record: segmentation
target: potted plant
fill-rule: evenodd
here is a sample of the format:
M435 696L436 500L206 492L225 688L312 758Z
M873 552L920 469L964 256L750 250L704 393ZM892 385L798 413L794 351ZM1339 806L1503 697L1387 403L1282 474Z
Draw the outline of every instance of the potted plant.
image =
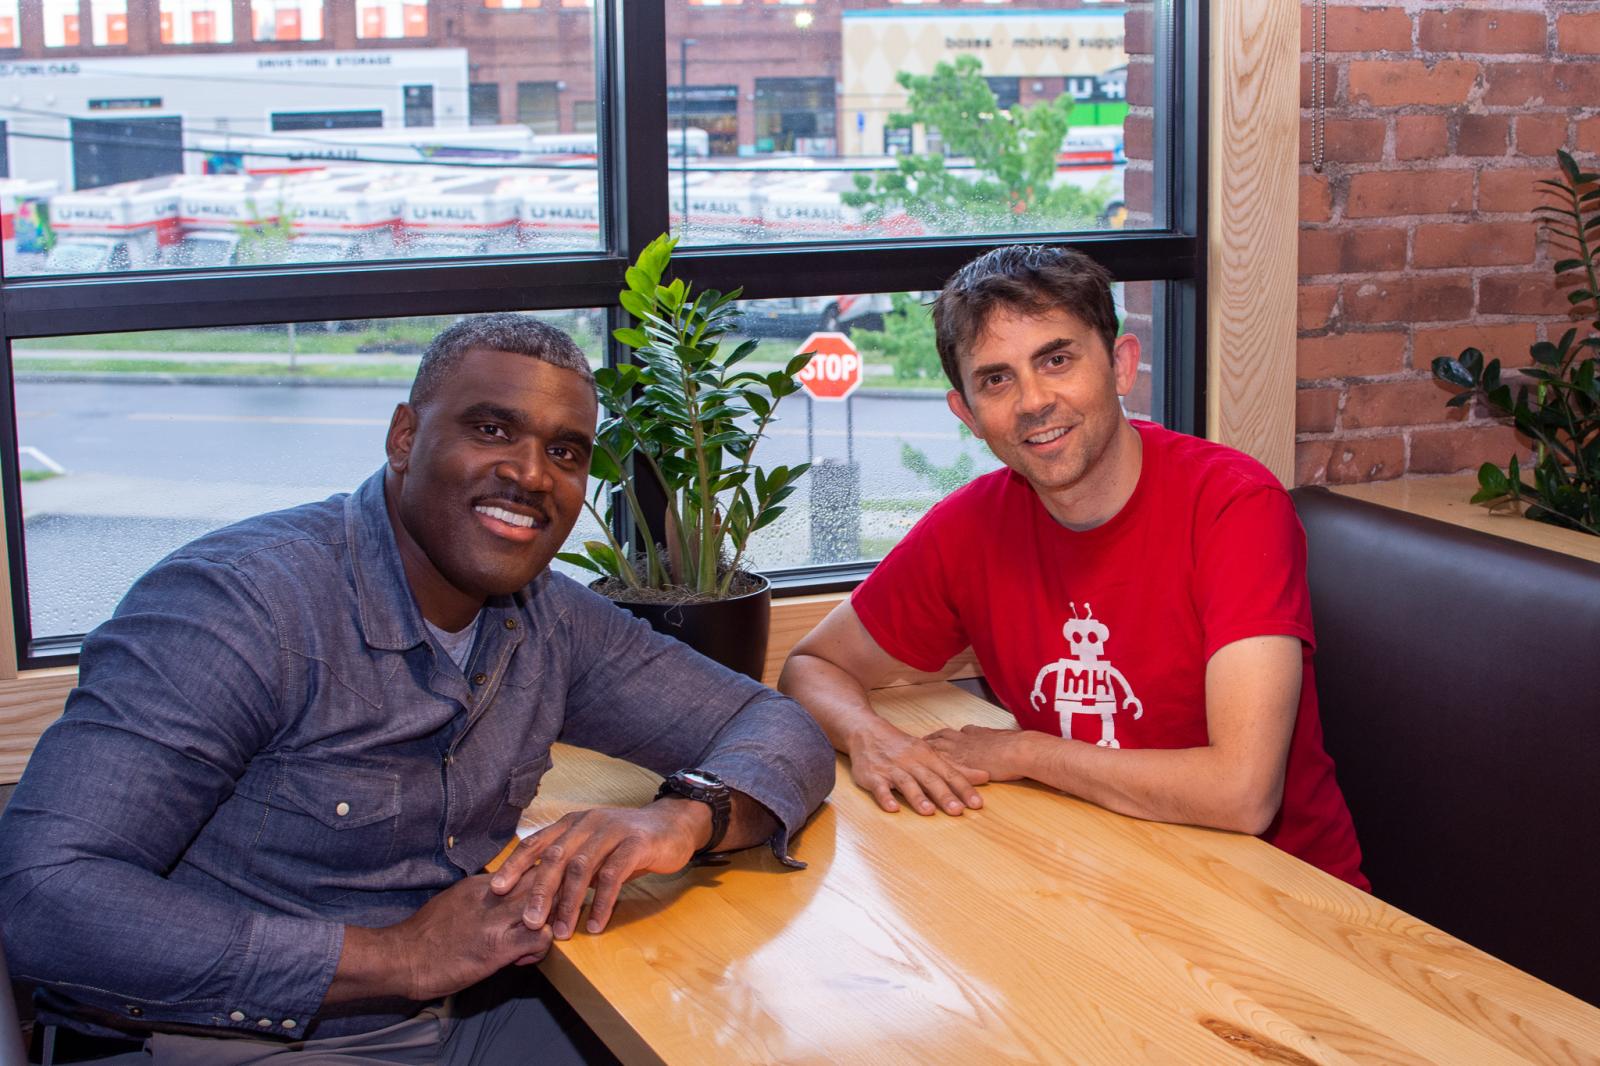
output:
M1600 536L1600 363L1600 287L1600 266L1594 241L1600 226L1600 174L1582 172L1568 152L1557 152L1563 178L1539 182L1557 201L1537 208L1537 214L1554 241L1566 245L1572 256L1554 263L1555 275L1569 288L1568 303L1587 320L1588 334L1579 340L1577 328L1568 329L1557 342L1540 341L1529 349L1534 364L1517 372L1522 379L1513 395L1511 385L1503 381L1499 359L1486 362L1478 348L1467 348L1456 358L1440 356L1431 363L1434 377L1459 391L1447 404L1459 407L1479 397L1496 416L1511 419L1519 433L1536 442L1531 466L1532 484L1525 481L1517 458L1512 455L1505 469L1488 462L1478 469L1479 489L1470 500L1493 508L1526 506L1525 517Z
M664 235L642 250L619 300L637 324L614 332L616 339L636 352L635 361L595 371L596 386L606 415L597 432L590 475L599 483L586 504L606 538L583 543L584 553L560 553L560 559L598 574L596 590L711 657L759 679L764 664L770 607L770 583L743 568L751 535L777 519L809 463L763 468L754 464L756 449L782 398L800 390L795 377L810 355L794 355L782 369L763 373L739 367L758 347L748 340L724 354L723 339L739 324L738 289L726 294L708 289L695 293L681 277L662 283L676 240ZM641 501L640 482L652 478L665 498L665 528L653 533ZM619 541L613 518L624 507L630 535Z

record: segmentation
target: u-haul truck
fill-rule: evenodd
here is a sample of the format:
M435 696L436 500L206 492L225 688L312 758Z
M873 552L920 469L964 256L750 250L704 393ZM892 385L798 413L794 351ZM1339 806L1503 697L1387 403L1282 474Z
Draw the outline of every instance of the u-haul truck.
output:
M193 175L169 175L60 194L50 200L50 219L56 238L42 268L47 273L97 273L155 268L161 264L164 249L180 240L179 207L184 188L204 179Z
M687 214L684 209L684 195L679 181L669 182L669 212L674 232L682 233L696 243L739 243L762 238L764 194L762 188L763 176L758 171L690 171L687 177Z
M287 243L271 236L289 210L288 197L292 189L316 183L356 178L364 171L327 169L298 174L261 176L243 175L211 176L185 187L180 198L181 239L166 248L163 259L167 265L182 267L214 267L238 265L243 262L281 262Z
M332 262L360 259L379 259L393 257L405 196L410 189L435 178L436 173L408 167L391 170L384 168L363 168L352 177L290 185L285 190L284 202L293 236L282 261L289 263Z
M513 252L517 250L519 215L528 178L522 173L500 170L488 175L468 175L446 178L406 192L402 206L399 254L409 258L450 257Z
M598 249L600 238L599 184L593 174L557 174L542 183L528 182L524 188L519 215L521 242L527 250L542 252Z

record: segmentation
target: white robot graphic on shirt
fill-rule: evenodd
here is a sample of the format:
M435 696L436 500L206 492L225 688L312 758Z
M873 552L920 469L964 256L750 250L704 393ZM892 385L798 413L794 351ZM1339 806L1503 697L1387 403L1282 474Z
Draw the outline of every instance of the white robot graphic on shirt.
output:
M1118 710L1117 685L1125 694L1120 710L1132 710L1135 720L1143 716L1143 707L1123 674L1107 661L1101 661L1103 647L1109 635L1108 626L1092 617L1092 606L1086 602L1084 616L1079 618L1075 602L1070 604L1074 617L1064 625L1063 633L1069 643L1071 656L1044 665L1037 677L1029 698L1035 709L1042 709L1047 699L1044 689L1045 680L1052 673L1057 674L1052 708L1061 716L1061 734L1069 738L1072 734L1071 716L1077 714L1098 714L1102 722L1102 736L1096 746L1120 748L1114 730L1113 717Z

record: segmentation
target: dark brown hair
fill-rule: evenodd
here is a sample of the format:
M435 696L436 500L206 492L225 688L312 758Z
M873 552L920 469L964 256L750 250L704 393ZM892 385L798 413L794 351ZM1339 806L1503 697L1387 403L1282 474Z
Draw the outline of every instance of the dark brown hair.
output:
M1110 287L1113 279L1107 270L1082 252L1062 246L1014 245L995 249L964 265L949 281L932 304L937 349L943 369L954 388L965 395L960 373L960 356L970 350L997 308L1032 315L1059 309L1071 313L1103 338L1109 352L1118 334L1118 321Z

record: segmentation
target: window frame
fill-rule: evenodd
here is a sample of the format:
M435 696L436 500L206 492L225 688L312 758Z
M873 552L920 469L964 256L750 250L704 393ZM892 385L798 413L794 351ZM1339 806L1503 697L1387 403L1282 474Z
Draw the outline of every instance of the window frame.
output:
M402 261L216 271L168 271L112 276L0 278L0 434L6 442L0 466L16 669L74 665L80 637L33 639L23 538L12 341L60 335L343 319L604 307L611 328L625 324L626 315L615 301L632 256L668 227L668 68L665 0L609 0L595 5L596 116L607 162L599 183L607 246L600 252L534 256L499 256L417 264ZM1159 418L1180 432L1206 432L1207 113L1209 108L1208 5L1198 0L1171 0L1154 18L1154 201L1169 223L1158 230L1026 235L1036 243L1070 243L1105 265L1119 281L1163 281L1153 315L1161 354L1153 365ZM1009 240L998 237L939 237L891 241L790 243L762 246L682 247L675 255L675 269L703 288L742 288L746 299L834 295L842 292L935 291L962 263ZM873 564L778 570L769 573L779 596L836 591L854 586ZM619 359L619 345L607 339L607 360Z

